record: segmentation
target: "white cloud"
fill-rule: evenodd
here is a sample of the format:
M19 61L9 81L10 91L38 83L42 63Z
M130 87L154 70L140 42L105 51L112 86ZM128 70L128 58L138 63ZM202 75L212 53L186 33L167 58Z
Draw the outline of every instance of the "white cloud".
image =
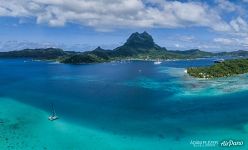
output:
M225 45L231 45L235 43L235 41L231 39L225 38L216 38L215 37L214 42L219 43Z
M35 19L38 24L46 24L50 26L63 26L69 23L81 24L83 26L88 26L100 31L109 31L120 28L175 28L198 27L206 27L211 29L220 33L221 36L214 38L211 44L218 44L226 46L234 45L242 47L247 47L248 43L248 24L245 15L242 14L243 12L242 6L227 0L215 0L216 6L209 6L206 2L196 1L189 1L185 2L177 1L155 0L0 0L0 16L11 16L20 18L20 23L25 23L30 18ZM200 45L201 48L215 48L205 43L196 44L197 39L190 36L183 36L176 39L179 45L173 45L174 47L185 46L185 43L190 43L196 47ZM236 15L232 16L232 20L225 20L221 17L226 13L235 13ZM248 2L248 0L243 0L243 2Z
M233 28L235 32L244 33L246 33L247 35L248 31L248 24L243 18L239 17L235 19L230 22L231 27Z
M217 3L219 8L225 11L232 12L237 10L238 8L238 6L228 0L216 0L216 4Z
M173 45L177 48L179 48L183 47L179 44L177 43Z
M218 37L213 39L213 42L217 44L219 44L223 47L226 47L226 49L231 49L229 48L236 49L247 49L248 47L248 24L246 20L239 16L236 18L231 20L229 24L230 24L231 30L228 32L222 35L222 37Z
M69 22L78 23L84 26L89 26L99 30L109 30L117 28L157 28L155 27L164 28L173 28L180 27L199 26L208 27L217 31L226 31L230 30L230 26L226 22L222 20L221 16L215 10L210 8L205 4L193 2L166 1L162 0L21 0L0 0L0 16L28 17L32 17L36 18L38 24L42 23L52 26L63 26Z
M180 36L178 39L183 42L193 42L195 39L195 37L193 36Z
M216 38L215 37L214 42L222 45L223 46L231 46L235 48L235 49L240 48L242 49L243 48L247 49L248 47L248 37L235 37L225 38L219 37L221 38Z

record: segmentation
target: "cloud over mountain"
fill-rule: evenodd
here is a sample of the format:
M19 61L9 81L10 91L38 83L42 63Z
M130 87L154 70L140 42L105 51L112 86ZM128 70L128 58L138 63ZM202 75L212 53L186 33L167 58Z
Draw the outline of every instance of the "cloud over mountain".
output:
M196 41L200 38L178 39L173 40L172 45L185 45L194 40L192 43L192 47L207 45L208 47L212 44L219 44L224 46L231 45L235 45L242 49L246 49L248 44L248 25L247 0L238 1L224 0L203 1L203 0L196 1L188 0L116 0L0 0L0 17L18 18L20 24L30 21L39 25L44 25L50 27L62 27L71 24L76 24L83 28L88 27L95 29L95 31L118 31L124 29L130 30L165 29L175 29L179 31L195 28L206 31L199 34L203 37L203 33L209 33L213 34L212 39L204 38L202 41ZM193 33L183 35L186 37L196 36L197 33Z
M53 26L64 26L65 24L70 22L82 24L84 26L89 26L99 30L111 30L117 28L138 28L142 27L147 28L171 28L193 26L201 26L210 28L217 31L227 31L231 29L230 25L222 19L218 12L203 3L197 2L183 2L175 1L153 0L21 0L0 0L0 16L27 17L31 17L35 18L38 24L44 23ZM228 5L230 10L232 8Z

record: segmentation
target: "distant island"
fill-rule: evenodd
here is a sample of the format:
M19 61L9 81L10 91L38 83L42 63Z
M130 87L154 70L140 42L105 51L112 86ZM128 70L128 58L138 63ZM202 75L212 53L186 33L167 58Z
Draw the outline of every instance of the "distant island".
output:
M188 68L187 71L188 74L194 77L201 78L212 78L227 77L240 74L248 73L248 59L235 59L231 60L227 60L223 62L218 63L208 67L196 67Z
M228 52L214 53L202 51L198 49L194 49L183 51L178 51L168 50L164 47L157 45L154 41L151 35L146 32L140 33L136 32L131 35L123 45L112 50L107 50L100 48L102 47L97 47L95 50L83 52L67 51L62 50L57 48L35 49L27 49L16 51L0 52L0 58L27 58L43 60L51 60L58 61L62 63L71 64L96 63L99 63L120 60L132 60L136 59L143 60L154 60L158 59L162 60L175 59L191 59L213 57L233 56L237 57L241 56L248 57L248 52L240 50L241 51ZM188 70L194 70L193 68Z

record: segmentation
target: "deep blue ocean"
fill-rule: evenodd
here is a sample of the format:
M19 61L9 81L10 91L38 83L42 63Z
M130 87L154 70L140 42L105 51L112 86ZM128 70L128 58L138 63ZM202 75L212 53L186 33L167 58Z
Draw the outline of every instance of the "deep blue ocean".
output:
M97 64L71 65L44 61L34 61L27 59L0 59L0 97L12 98L21 102L49 112L51 111L51 103L53 103L57 113L60 117L69 122L103 131L125 136L140 136L145 137L172 138L179 140L183 137L193 135L202 130L219 129L234 130L238 132L244 132L243 126L248 122L248 92L247 75L222 79L201 80L190 77L185 73L185 68L195 66L204 66L213 64L213 59L184 60L178 61L165 61L160 65L154 65L153 62L143 61L128 61Z

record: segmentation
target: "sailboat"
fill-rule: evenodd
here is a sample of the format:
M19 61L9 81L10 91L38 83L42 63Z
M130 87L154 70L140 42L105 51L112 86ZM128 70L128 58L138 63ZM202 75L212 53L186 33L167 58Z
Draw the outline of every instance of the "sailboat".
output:
M158 65L162 63L163 62L159 61L159 59L153 63L156 65Z
M51 121L53 121L59 119L59 118L56 114L53 104L52 105L52 114L47 118Z

